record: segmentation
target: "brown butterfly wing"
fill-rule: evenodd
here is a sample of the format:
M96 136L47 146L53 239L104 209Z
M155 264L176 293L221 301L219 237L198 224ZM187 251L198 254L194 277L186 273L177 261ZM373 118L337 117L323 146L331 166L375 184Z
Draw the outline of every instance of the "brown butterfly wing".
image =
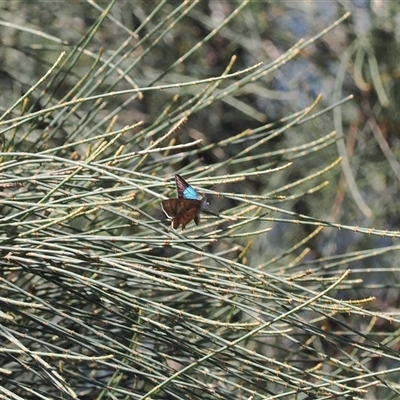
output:
M178 214L181 209L182 211L182 205L180 205L181 200L179 199L168 199L162 201L162 208L164 212L167 216L168 217L172 219L172 226L175 230L179 227L180 223L180 217L177 217Z
M182 199L181 204L182 204L182 208L176 216L175 218L177 221L177 228L181 223L183 230L190 221L194 220L197 226L199 222L200 206L201 202L197 200ZM174 227L176 230L175 226Z
M164 212L168 217L172 218L172 227L176 230L181 224L183 230L189 222L194 219L197 226L199 222L199 218L201 202L197 200L187 199L181 199L168 199L162 201L162 208Z
M174 218L176 215L178 211L178 200L180 199L168 199L162 201L162 208L165 214L170 218Z
M198 211L194 217L194 222L197 224L195 225L199 225L200 221L200 210L198 210Z

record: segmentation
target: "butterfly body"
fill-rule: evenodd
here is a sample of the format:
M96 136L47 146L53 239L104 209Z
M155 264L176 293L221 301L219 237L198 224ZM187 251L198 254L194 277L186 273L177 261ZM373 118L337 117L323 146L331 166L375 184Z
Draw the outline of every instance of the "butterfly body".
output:
M181 225L183 230L189 222L193 220L198 226L200 222L200 213L202 212L217 215L208 210L209 203L204 195L201 195L179 175L175 175L175 180L178 197L179 198L163 200L162 203L162 208L165 214L172 219L172 226L175 230Z

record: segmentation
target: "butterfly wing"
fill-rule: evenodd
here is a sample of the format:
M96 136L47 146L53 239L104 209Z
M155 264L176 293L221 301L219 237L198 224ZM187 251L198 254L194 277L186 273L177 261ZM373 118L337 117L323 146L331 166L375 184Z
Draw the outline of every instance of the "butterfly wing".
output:
M190 186L180 175L176 174L175 176L175 180L178 197L179 198L184 198L184 196L183 194L188 187Z
M165 214L170 218L174 218L176 215L178 211L178 200L180 199L168 199L162 201L162 208Z
M181 224L183 230L190 221L194 220L197 226L199 223L200 208L201 202L197 200L183 199L183 204L182 208L176 216L172 226L176 229Z
M189 222L193 220L198 226L200 222L200 213L202 212L213 215L218 215L208 210L208 203L205 196L201 195L179 175L176 173L175 178L176 186L178 197L177 199L168 199L162 201L162 209L167 216L172 219L172 226L175 230L181 225L183 230Z
M178 198L179 199L168 199L162 201L162 208L164 212L168 217L172 219L172 227L176 230L181 224L183 230L191 220L195 220L195 222L198 226L199 220L199 216L200 212L201 202L197 200Z
M178 195L178 198L181 198L200 201L203 197L197 193L197 191L183 179L180 175L176 174L175 177L176 187Z

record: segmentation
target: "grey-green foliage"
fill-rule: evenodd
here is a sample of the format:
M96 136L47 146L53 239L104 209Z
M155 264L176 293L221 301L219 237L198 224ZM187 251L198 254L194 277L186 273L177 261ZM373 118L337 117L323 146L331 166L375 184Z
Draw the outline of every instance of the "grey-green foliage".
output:
M38 2L4 5L1 25L3 69L0 128L2 137L1 168L1 275L0 279L1 395L7 398L55 398L294 399L365 398L396 398L398 394L397 309L379 306L385 284L397 291L396 278L397 231L389 231L362 213L346 194L337 147L344 139L334 131L330 111L334 107L350 108L346 90L336 103L308 92L289 79L318 42L343 29L332 17L315 36L295 44L287 33L268 38L281 8L262 2L145 2L107 2L73 5ZM161 210L160 200L176 196L173 175L179 172L200 192L206 193L212 207L220 216L203 216L201 225L189 224L185 231L173 231ZM30 14L29 25L15 19ZM357 179L363 196L369 193ZM349 274L349 268L358 268L358 274Z

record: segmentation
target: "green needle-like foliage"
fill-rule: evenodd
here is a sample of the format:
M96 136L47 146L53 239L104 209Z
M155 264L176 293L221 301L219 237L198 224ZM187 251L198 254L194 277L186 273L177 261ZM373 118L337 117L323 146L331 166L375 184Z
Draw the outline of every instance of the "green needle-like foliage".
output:
M44 26L29 26L12 19L13 11L4 12L0 25L4 43L18 33L18 45L3 48L3 54L19 54L29 69L25 76L4 66L2 89L0 127L1 138L0 277L0 398L17 399L358 399L365 398L394 399L399 397L398 308L381 307L379 293L388 285L398 291L399 266L395 263L400 233L371 220L374 211L356 200L364 183L347 180L355 197L347 196L341 165L349 166L343 135L335 132L330 110L348 106L350 97L341 93L335 100L310 95L297 109L284 108L282 115L271 118L255 104L283 100L291 91L272 89L266 85L306 54L325 35L332 35L348 14L326 26L318 35L299 41L269 60L257 52L249 63L236 54L241 47L251 52L256 43L246 33L246 24L261 23L264 2L214 2L229 9L219 21L206 13L204 2L137 1L132 5L110 1L75 5L35 2L24 6L36 17L40 6L60 15L59 34ZM159 205L163 199L176 197L174 174L180 174L200 193L206 194L211 209L220 216L203 215L199 226L189 223L185 230L173 230ZM68 33L61 23L75 19L78 7L85 14L87 27ZM218 68L211 64L220 51Z

